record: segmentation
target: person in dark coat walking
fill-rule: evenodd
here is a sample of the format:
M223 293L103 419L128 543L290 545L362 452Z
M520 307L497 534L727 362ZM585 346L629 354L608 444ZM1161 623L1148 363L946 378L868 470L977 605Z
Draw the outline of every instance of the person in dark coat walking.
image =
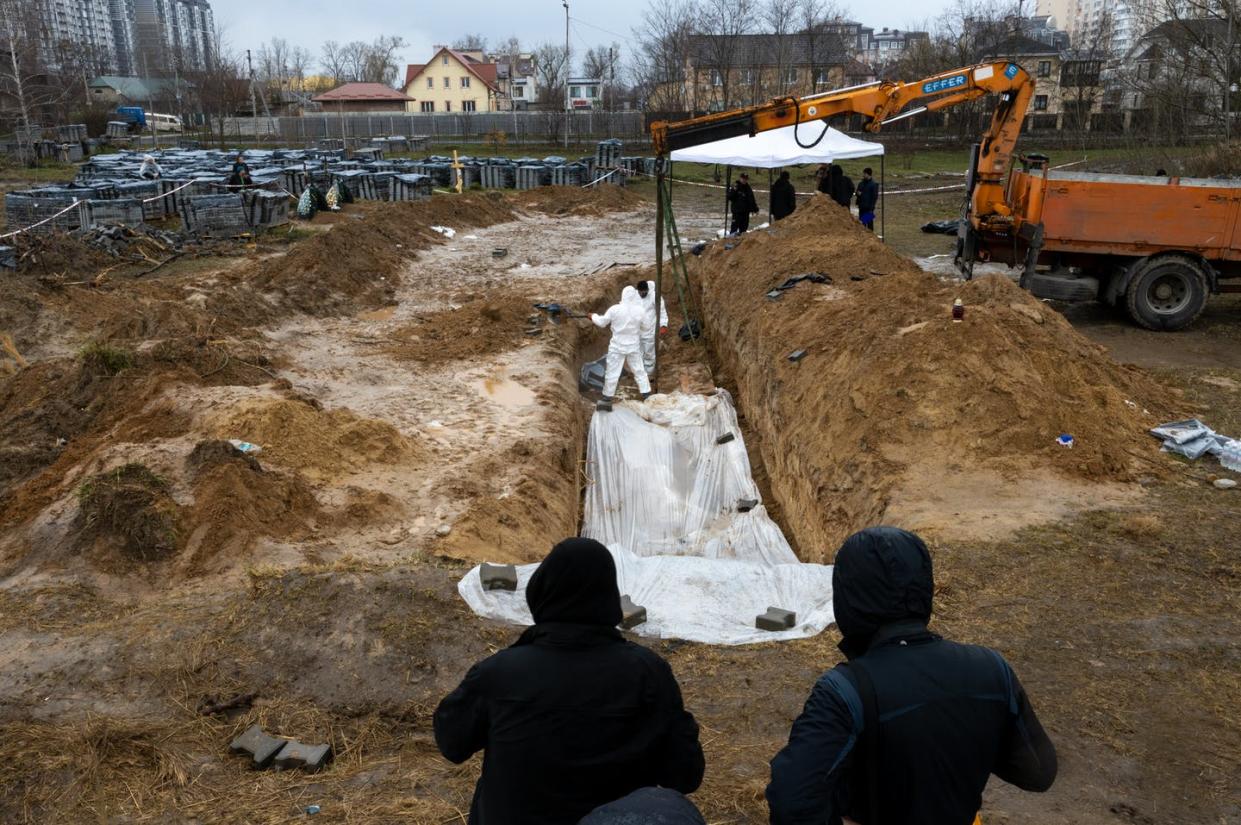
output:
M796 207L796 197L794 187L790 180L789 171L782 171L778 179L772 186L770 196L770 208L773 220L779 220L793 213Z
M442 700L433 717L435 738L442 755L457 764L484 750L482 769L468 817L471 825L572 825L597 807L644 787L660 786L688 794L699 788L705 763L694 717L684 709L679 686L668 664L658 654L626 640L617 628L622 616L614 562L606 547L591 539L571 538L557 544L528 582L525 595L535 622L513 645L472 666L458 688Z
M748 231L750 215L758 212L758 206L752 189L749 183L748 174L742 173L737 181L728 191L728 198L731 210L732 220L730 231L730 235L738 235Z
M1057 774L1056 754L1011 666L993 649L950 642L928 630L933 591L932 562L925 544L914 534L893 527L875 527L851 535L837 552L833 574L833 603L847 661L818 679L784 749L771 761L771 780L766 791L772 825L853 821L867 825L969 825L974 821L990 773L1027 791L1046 791Z
M852 201L854 193L854 185L851 179L845 175L842 168L837 164L831 164L829 174L829 194L836 203L848 209Z
M868 229L873 231L873 227L875 215L874 211L879 199L879 185L874 181L872 169L868 167L863 169L863 176L857 187L856 198L859 214L859 221Z

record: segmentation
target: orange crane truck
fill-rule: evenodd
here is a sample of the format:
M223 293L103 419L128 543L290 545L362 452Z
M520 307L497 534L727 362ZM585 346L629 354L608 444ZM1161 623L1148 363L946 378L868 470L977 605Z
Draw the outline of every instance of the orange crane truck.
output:
M999 97L989 128L973 149L967 175L965 204L958 234L956 263L965 278L971 278L975 261L1002 262L1021 269L1021 284L1041 297L1069 300L1097 299L1124 306L1136 322L1151 329L1174 330L1186 326L1200 314L1210 293L1241 290L1241 285L1220 285L1222 279L1241 276L1241 183L1159 177L1100 175L1050 170L1045 155L1021 156L1021 169L1012 169L1014 150L1034 88L1034 79L1016 63L1003 61L960 68L911 82L884 81L798 98L785 96L763 104L675 122L654 122L651 127L662 211L667 154L678 148L793 125L798 144L810 149L826 132L827 119L838 114L861 114L867 131L878 132L883 125L918 113L951 107L992 93ZM816 121L824 122L816 138Z
M1027 155L1009 177L1005 201L1013 215L1013 231L979 231L958 245L962 254L972 250L971 260L990 260L1022 267L1021 285L1040 297L1069 301L1099 300L1124 309L1135 323L1152 330L1178 330L1190 324L1202 311L1210 294L1241 291L1241 242L1241 181L1150 176L1095 174L1049 169L1046 156Z

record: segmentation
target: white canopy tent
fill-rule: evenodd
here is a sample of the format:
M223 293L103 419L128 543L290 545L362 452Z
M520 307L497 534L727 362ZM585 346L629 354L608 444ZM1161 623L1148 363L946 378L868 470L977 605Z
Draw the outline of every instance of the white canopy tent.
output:
M671 154L671 160L769 169L795 165L829 163L841 160L884 155L883 144L853 138L831 127L816 144L807 149L797 143L811 144L822 131L822 127L815 122L762 132L752 136L742 135L684 149L674 150Z
M768 169L769 187L771 182L771 170L782 167L809 164L826 164L844 160L876 156L880 158L880 238L885 235L883 223L884 207L885 171L883 161L885 152L883 144L853 138L830 126L825 131L818 121L761 132L753 136L743 135L672 151L670 161L724 165L728 168L727 183L731 187L733 166ZM728 226L728 205L724 207L724 222L726 231Z

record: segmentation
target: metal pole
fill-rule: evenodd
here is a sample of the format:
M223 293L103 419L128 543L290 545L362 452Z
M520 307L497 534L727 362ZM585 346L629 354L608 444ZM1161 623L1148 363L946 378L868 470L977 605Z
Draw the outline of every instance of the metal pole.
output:
M567 148L569 144L570 110L569 79L571 72L570 47L570 39L569 32L570 28L569 7L567 0L564 0L563 4L565 11L566 24L565 47L566 51L564 68L565 72L565 127L564 146Z
M656 157L656 170L657 192L656 196L657 218L655 235L656 257L654 303L658 320L658 314L662 298L662 282L664 227L665 211L668 207L665 201L664 188L665 184L664 157ZM658 371L659 367L658 354L658 345L659 337L657 330L656 339L656 354L650 379L653 393L658 391Z
M881 228L880 232L881 240L886 244L886 211L885 204L886 182L886 171L885 167L886 153L881 156L881 182L880 205L880 218Z
M726 185L724 205L724 233L727 237L729 229L729 205L728 194L731 187L731 165L726 165Z
M1228 24L1227 44L1225 58L1224 109L1225 143L1230 142L1231 130L1231 89L1232 81L1233 17L1231 8L1227 8Z

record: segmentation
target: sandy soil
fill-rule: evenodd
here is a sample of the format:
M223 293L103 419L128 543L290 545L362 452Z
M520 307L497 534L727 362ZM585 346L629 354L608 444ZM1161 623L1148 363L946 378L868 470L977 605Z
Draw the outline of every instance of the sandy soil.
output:
M25 342L35 329L46 335L28 369L0 382L4 454L16 459L0 476L0 821L289 822L317 803L325 822L460 822L479 765L450 766L434 751L429 714L473 661L512 641L519 631L473 617L454 590L471 559L530 560L577 527L583 427L591 405L576 392L576 368L607 340L577 320L552 325L531 304L552 299L582 311L602 308L652 260L653 214L610 192L610 201L498 200L380 220L373 209L335 217L331 230L291 244L300 273L281 272L279 255L169 273L151 285L118 280L84 308L74 290L7 289L3 306ZM1164 460L1139 426L1114 423L1125 399L1241 429L1241 370L1225 343L1236 331L1227 303L1202 334L1143 338L1108 319L1072 320L1096 340L1125 339L1118 360L1170 369L1119 368L1051 311L996 288L969 296L970 309L987 319L972 350L943 330L918 327L943 301L932 285L912 297L892 284L913 265L870 252L865 272L807 242L766 249L759 238L705 254L710 348L670 339L662 359L665 385L722 383L737 398L755 473L771 511L807 558L831 552L823 537L860 517L912 523L929 534L938 572L936 627L959 639L997 646L1014 664L1061 751L1062 777L1047 796L1025 795L994 781L983 804L987 823L1241 822L1241 719L1227 698L1241 691L1238 566L1233 547L1241 497L1208 485L1217 467ZM808 641L727 649L664 641L653 646L670 661L702 726L709 772L695 799L712 822L762 823L766 768L818 674L839 659L832 630ZM225 748L231 737L256 721L274 733L333 744L337 761L322 775L250 771ZM183 527L169 557L136 560L106 523L127 496L156 527L161 514ZM748 307L749 292L803 268L837 268L830 293L798 285L775 310ZM1054 402L1077 411L1083 448L1069 455L1042 441ZM133 365L111 373L75 353L99 329L133 353ZM334 271L318 257L348 252L357 217L378 222L360 234L368 257ZM731 288L737 306L762 323L759 339L730 319L720 298ZM711 234L716 215L678 215L686 241ZM185 337L204 317L177 306L200 293L214 333ZM203 716L200 703L257 693L234 711ZM777 362L794 343L820 348L799 368ZM262 446L254 462L217 445L230 437ZM951 436L986 421L986 445ZM431 221L459 230L449 241L425 229ZM114 323L125 302L142 323ZM1011 382L980 377L999 363ZM950 356L967 361L962 376L945 367ZM856 357L832 361L827 341Z

